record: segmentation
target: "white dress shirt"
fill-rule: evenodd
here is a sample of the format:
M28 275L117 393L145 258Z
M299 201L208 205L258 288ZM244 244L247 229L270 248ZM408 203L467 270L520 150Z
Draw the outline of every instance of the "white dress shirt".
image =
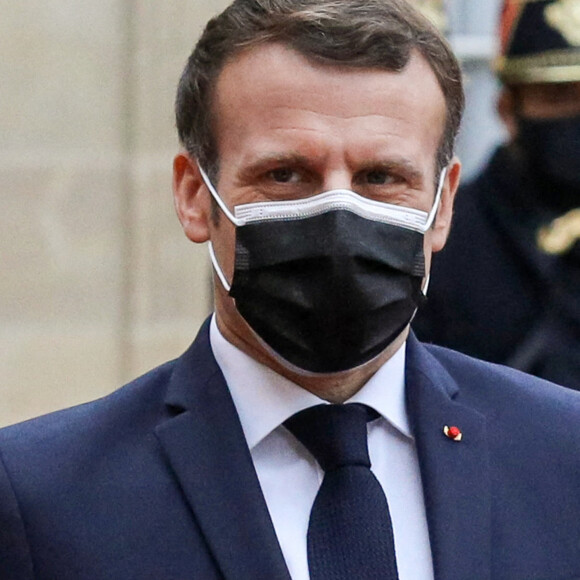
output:
M312 456L282 424L286 419L305 408L326 402L256 361L228 342L219 332L214 316L209 330L212 349L230 390L239 416L277 537L293 580L309 580L306 539L310 512L324 473ZM386 494L391 514L400 580L433 580L433 568L418 459L406 412L404 394L404 375L405 349L403 345L348 402L361 402L375 409L381 417L369 424L368 441L372 470Z

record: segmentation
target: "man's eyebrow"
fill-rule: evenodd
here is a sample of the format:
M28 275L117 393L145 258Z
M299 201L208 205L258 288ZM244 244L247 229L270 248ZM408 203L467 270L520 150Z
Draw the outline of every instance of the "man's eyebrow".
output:
M299 167L308 170L315 171L316 160L299 152L287 152L283 153L275 153L258 156L240 169L238 177L240 181L244 181L253 178L278 166L285 165L291 167ZM358 163L357 172L380 168L388 171L401 172L408 179L412 181L422 181L424 178L424 172L419 169L413 161L406 157L392 156L386 157L381 155L376 157L370 156Z
M288 152L290 153L269 154L260 156L250 162L242 167L239 172L239 179L242 180L254 177L261 173L272 169L279 165L285 165L297 167L303 167L307 169L312 168L314 164L312 159L298 152Z
M375 158L370 158L361 164L362 168L369 170L376 168L380 168L389 171L400 171L409 179L415 181L423 180L424 176L424 172L419 169L411 160L405 157L377 157Z

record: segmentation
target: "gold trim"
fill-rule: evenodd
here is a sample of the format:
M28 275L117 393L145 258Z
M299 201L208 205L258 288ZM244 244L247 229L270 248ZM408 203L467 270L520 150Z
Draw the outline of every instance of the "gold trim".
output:
M561 0L548 5L544 9L544 18L547 24L557 31L570 45L580 47L580 0Z
M570 251L575 244L580 238L580 208L575 208L564 215L554 220L549 224L540 228L537 233L537 245L543 252L553 255L561 255Z
M580 81L580 50L556 50L535 55L507 58L502 56L496 59L493 68L503 83L545 83L576 82Z

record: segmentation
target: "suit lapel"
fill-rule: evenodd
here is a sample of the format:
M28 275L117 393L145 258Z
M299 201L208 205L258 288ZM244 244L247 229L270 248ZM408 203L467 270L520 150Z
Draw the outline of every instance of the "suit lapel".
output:
M455 382L434 356L411 335L407 347L406 380L407 406L416 441L421 470L436 580L449 580L453 578L469 578L485 580L490 579L491 553L491 495L485 417L461 403L461 394ZM462 441L456 442L445 436L443 430L445 425L459 427L464 435Z
M173 415L155 429L169 463L188 501L221 572L227 580L290 579L259 484L236 410L220 370L211 352L207 322L189 351L178 361L169 386L166 402ZM489 579L491 556L491 503L485 418L462 403L458 387L443 367L414 337L410 335L407 350L406 379L407 406L416 441L421 470L436 580L459 578ZM444 425L456 425L463 431L463 441L455 442L443 435Z
M224 577L229 580L290 579L260 487L237 413L221 372L212 354L209 342L209 326L206 322L191 348L178 362L171 380L166 401L175 416L162 423L156 431L172 469L191 507L209 547Z

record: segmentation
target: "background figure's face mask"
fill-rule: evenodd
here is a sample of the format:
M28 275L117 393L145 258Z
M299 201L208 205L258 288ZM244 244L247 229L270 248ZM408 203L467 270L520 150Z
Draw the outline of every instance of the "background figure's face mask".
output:
M442 172L433 206L430 213L367 199L350 190L332 190L306 199L237 205L231 213L201 168L204 181L223 212L236 227L236 242L234 272L231 284L227 281L210 244L210 254L214 268L224 288L235 301L237 310L261 340L290 366L303 371L330 373L351 369L369 361L381 353L408 325L423 297L421 287L425 276L424 235L434 220L442 191L446 169Z
M525 151L531 167L554 185L549 195L557 197L560 193L557 187L572 188L577 192L569 207L580 207L580 115L571 117L548 119L533 119L521 116L518 120L518 142Z

